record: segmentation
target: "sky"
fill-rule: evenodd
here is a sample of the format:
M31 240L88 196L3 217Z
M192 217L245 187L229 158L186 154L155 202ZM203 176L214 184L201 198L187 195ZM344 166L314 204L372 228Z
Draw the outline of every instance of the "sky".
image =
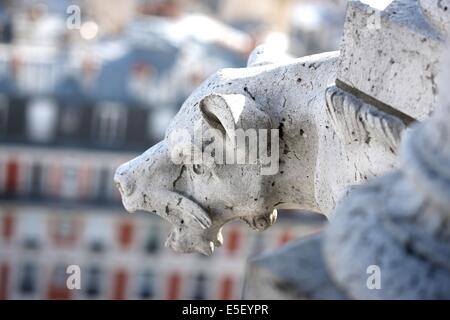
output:
M389 4L393 2L393 0L362 0L360 1L371 6L379 10L384 10Z

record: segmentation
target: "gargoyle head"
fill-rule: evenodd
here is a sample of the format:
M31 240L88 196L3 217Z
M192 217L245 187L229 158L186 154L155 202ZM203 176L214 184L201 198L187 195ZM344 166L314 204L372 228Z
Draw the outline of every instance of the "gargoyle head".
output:
M149 149L138 157L124 164L117 169L114 180L121 193L124 206L130 212L141 210L155 213L172 224L173 228L165 244L178 252L200 252L209 256L222 242L221 227L229 221L240 217L256 229L264 229L274 223L276 216L272 207L268 203L270 193L266 177L278 173L278 138L277 131L272 129L271 118L258 108L257 102L243 91L236 94L221 93L207 94L208 81L195 92L184 104L169 126L164 140Z

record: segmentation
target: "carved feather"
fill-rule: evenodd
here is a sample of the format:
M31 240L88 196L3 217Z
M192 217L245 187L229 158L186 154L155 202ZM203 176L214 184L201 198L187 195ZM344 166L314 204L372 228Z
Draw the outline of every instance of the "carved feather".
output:
M386 113L335 86L331 86L326 91L326 95L327 113L333 125L335 131L341 140L348 144L355 143L364 143L369 144L374 140L386 146L396 153L399 147L402 133L407 127L402 120L392 115Z

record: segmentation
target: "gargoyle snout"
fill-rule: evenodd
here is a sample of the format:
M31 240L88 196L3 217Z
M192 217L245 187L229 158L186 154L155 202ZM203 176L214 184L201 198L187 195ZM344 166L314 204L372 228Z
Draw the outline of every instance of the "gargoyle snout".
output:
M160 142L148 150L143 154L121 165L116 171L114 177L114 181L122 196L123 200L128 200L133 201L136 199L127 199L135 193L137 189L149 188L153 186L162 188L167 187L162 183L162 177L165 177L163 173L171 172L170 162L166 156L167 150L164 142Z
M122 165L116 170L114 177L114 182L123 197L127 197L132 195L136 187L136 180L133 176L129 171L129 163L126 163Z

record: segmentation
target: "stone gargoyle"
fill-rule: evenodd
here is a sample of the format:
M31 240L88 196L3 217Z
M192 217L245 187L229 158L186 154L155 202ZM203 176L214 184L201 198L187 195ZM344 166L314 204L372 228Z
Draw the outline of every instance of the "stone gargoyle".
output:
M198 252L209 255L222 243L221 229L225 223L240 218L256 230L264 230L276 221L276 208L300 208L327 215L335 206L338 199L347 192L348 187L397 167L397 148L406 123L342 92L332 85L336 78L339 53L333 52L277 62L272 55L266 55L264 48L258 47L250 56L247 68L221 70L202 84L185 102L167 130L165 139L134 159L117 168L114 180L121 193L124 206L130 212L141 210L155 213L174 226L165 244L178 252ZM241 144L236 143L239 130L245 133ZM222 161L221 157L227 157L227 161Z

